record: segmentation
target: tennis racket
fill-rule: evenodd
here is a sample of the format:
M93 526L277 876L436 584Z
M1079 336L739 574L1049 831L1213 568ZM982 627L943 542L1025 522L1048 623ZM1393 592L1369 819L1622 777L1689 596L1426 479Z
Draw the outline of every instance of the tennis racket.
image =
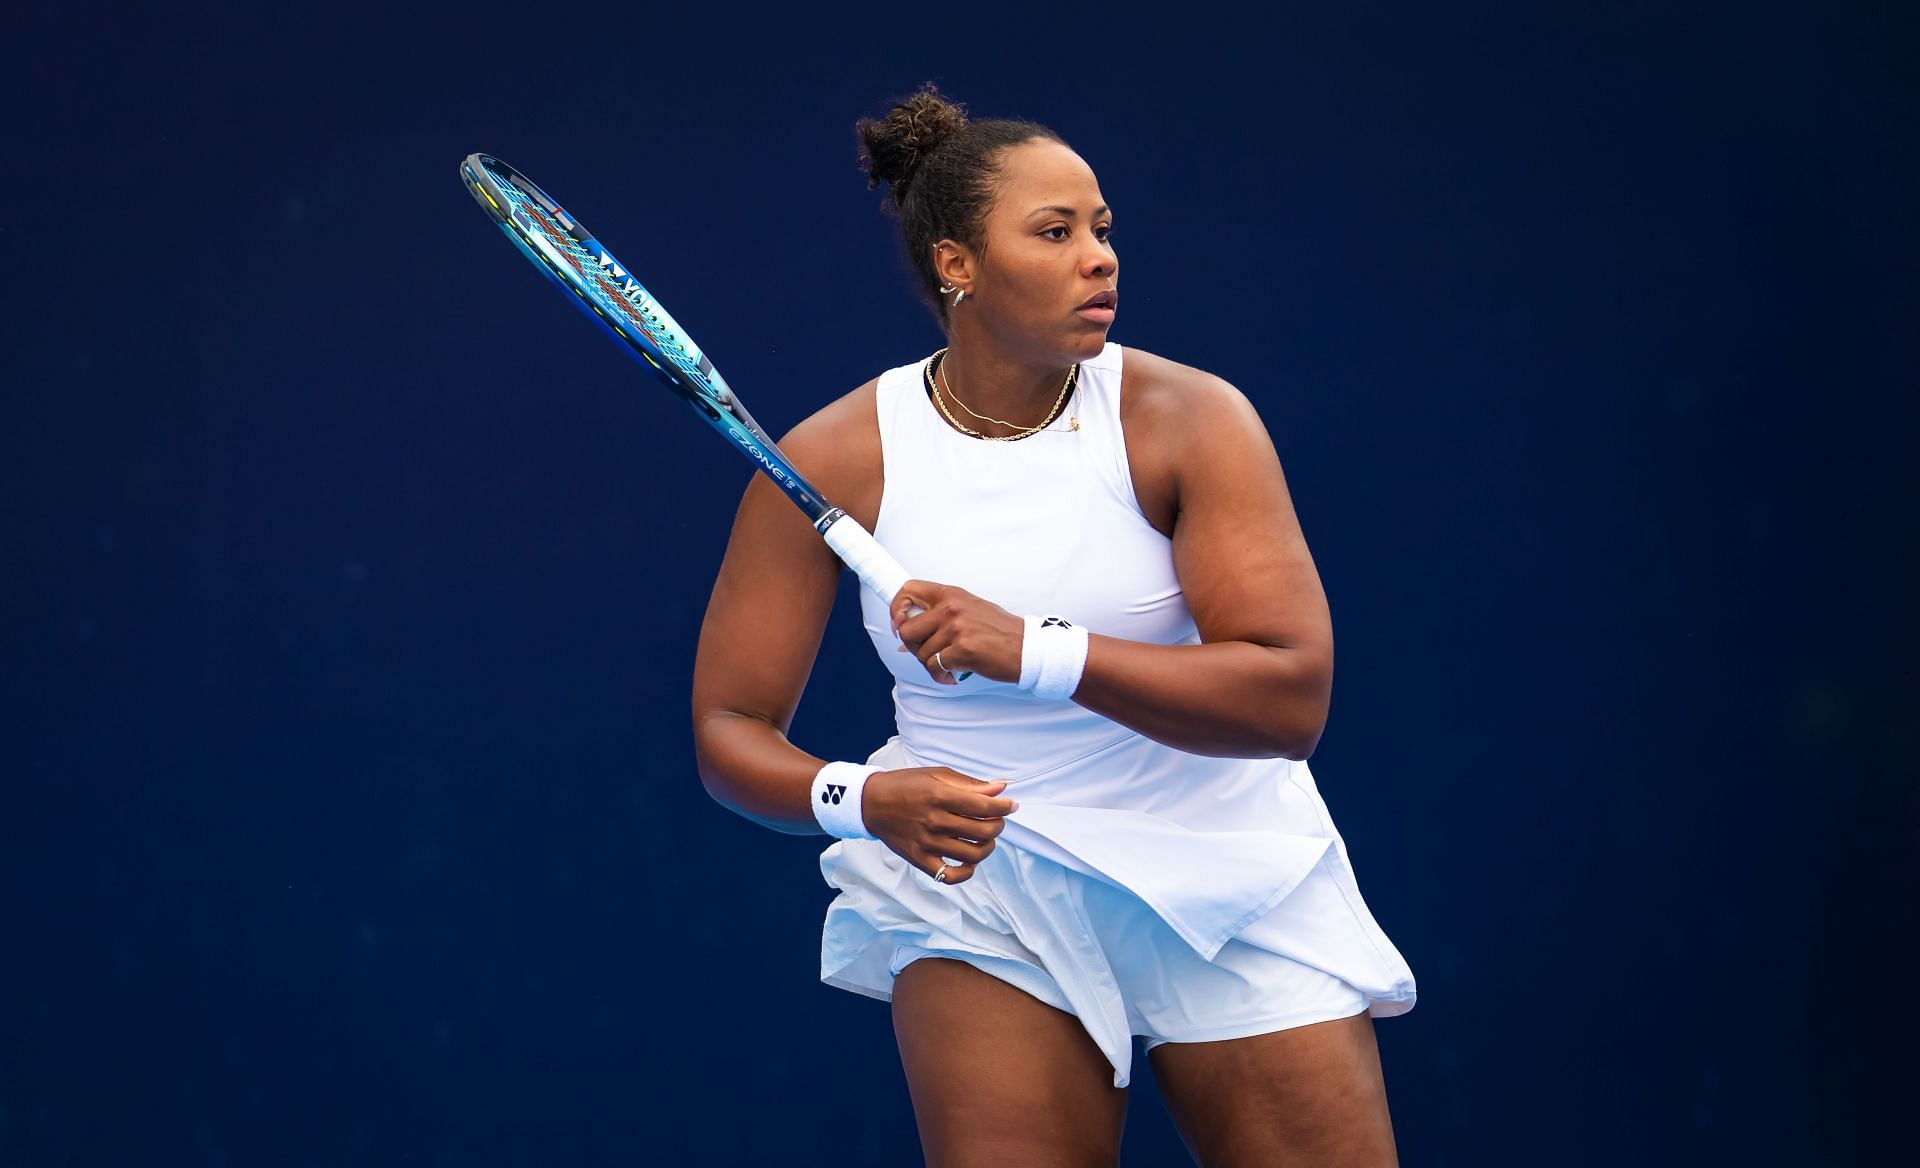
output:
M807 515L828 545L868 588L890 603L910 576L855 519L830 504L798 473L744 407L707 356L628 269L548 195L513 167L484 153L474 153L461 163L461 177L470 193L523 254L568 294L567 298L768 477Z

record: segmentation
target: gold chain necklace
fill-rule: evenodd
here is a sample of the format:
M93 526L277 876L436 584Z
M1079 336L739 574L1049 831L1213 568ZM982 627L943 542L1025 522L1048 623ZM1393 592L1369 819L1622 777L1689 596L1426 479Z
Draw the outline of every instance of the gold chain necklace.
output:
M1013 423L981 415L969 407L948 389L943 391L942 384L945 380L943 356L948 350L943 348L928 358L923 367L926 383L938 407L950 423L962 433L989 441L1013 441L1020 440L1042 431L1054 420L1072 387L1077 383L1078 363L1070 367L1056 401L1040 424L1029 428L1014 427L1020 432L1002 437L987 435L960 423L946 406L944 398L950 396L969 414L978 419L1013 428ZM942 366L937 382L933 364L940 360ZM1071 428L1077 432L1079 425L1076 417L1071 420Z

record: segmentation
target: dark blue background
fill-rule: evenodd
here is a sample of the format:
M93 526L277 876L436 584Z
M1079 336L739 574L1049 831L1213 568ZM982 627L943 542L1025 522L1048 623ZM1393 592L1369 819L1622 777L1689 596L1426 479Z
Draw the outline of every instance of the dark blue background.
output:
M982 114L1045 120L1091 160L1114 207L1127 299L1113 338L1225 375L1255 401L1277 444L1331 600L1340 651L1336 702L1314 766L1377 916L1419 976L1421 1005L1378 1031L1407 1164L1863 1163L1912 1084L1901 936L1913 927L1913 497L1915 36L1902 5L1389 4L1250 12L957 5L652 13L641 7L71 9L10 17L0 427L0 898L0 1164L13 1165L912 1163L912 1121L883 1006L817 985L820 841L767 833L708 801L691 762L687 680L706 595L748 470L562 303L471 204L455 163L481 149L526 169L641 271L776 435L839 393L939 343L855 160L851 123L931 78ZM853 618L849 582L793 733L814 754L860 758L891 731L885 677ZM1181 1162L1147 1079L1136 1093L1127 1164Z

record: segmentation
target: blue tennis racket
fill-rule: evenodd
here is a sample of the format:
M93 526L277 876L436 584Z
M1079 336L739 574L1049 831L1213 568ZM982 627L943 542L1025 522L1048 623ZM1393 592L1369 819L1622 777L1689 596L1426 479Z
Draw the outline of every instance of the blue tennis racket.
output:
M461 163L461 176L470 193L524 255L551 278L583 312L768 476L809 518L830 547L864 583L889 604L910 576L859 523L823 499L790 463L750 415L705 354L628 269L552 199L516 169L489 155L475 152Z

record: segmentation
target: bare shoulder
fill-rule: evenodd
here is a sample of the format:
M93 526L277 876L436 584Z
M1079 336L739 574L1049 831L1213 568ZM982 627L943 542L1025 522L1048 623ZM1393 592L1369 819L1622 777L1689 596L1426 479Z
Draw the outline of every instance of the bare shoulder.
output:
M878 509L882 471L881 443L877 420L877 377L819 409L796 425L779 439L778 445L789 460L827 499L870 529Z
M878 378L875 378L823 406L790 429L779 441L782 450L791 458L806 456L831 460L857 455L856 447L869 442L874 453L878 454L879 442L876 407Z
M1257 412L1241 389L1217 375L1142 350L1127 348L1123 368L1123 415L1130 428L1136 417L1144 428L1164 441L1190 437L1214 425L1235 420L1258 422Z
M1263 423L1245 393L1220 376L1141 350L1126 348L1123 366L1121 412L1128 454L1143 511L1156 528L1169 535L1181 506L1181 485L1188 469L1214 458L1223 442L1235 446L1249 441L1272 450Z

